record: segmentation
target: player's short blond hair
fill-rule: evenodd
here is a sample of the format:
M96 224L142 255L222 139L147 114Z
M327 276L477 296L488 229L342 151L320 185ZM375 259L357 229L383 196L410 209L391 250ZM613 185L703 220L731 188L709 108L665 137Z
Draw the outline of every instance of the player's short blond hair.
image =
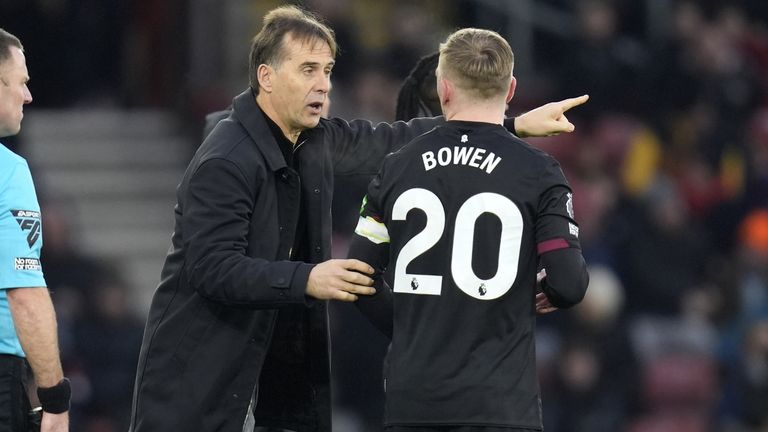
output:
M452 33L444 43L440 44L440 58L438 66L438 72L455 83L457 87L472 96L484 100L502 95L506 95L511 81L514 62L514 55L508 42L497 33L489 30L473 28L465 28Z

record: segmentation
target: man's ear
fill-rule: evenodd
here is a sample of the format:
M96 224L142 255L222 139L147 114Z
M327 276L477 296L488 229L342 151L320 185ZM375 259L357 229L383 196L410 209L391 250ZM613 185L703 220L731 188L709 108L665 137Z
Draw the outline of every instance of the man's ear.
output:
M438 85L440 101L441 105L445 105L449 103L453 98L455 90L452 82L448 80L443 77L438 79Z
M506 102L509 103L513 97L515 92L516 86L516 78L513 76L511 80L510 85L506 99Z
M274 75L274 70L271 66L264 64L260 64L257 70L257 76L259 87L268 93L272 92L273 82L272 82Z

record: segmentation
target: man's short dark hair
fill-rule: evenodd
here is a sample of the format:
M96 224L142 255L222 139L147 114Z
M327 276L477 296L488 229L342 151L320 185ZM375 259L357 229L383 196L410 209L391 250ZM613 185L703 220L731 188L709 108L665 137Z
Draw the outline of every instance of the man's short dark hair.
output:
M332 56L336 57L337 47L334 32L315 15L296 6L284 6L274 9L265 15L262 30L253 38L251 47L249 69L249 83L255 93L258 94L259 86L257 74L258 68L262 63L277 67L283 59L283 41L286 34L290 34L294 38L306 43L312 43L319 41L327 43L331 50Z
M8 60L11 56L11 47L15 47L23 50L23 47L19 39L15 36L1 28L0 29L0 64L1 64Z

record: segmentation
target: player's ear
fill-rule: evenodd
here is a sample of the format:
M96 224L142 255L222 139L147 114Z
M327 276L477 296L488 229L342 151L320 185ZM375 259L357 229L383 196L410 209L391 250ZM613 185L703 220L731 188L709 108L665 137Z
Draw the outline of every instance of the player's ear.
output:
M513 76L511 80L506 99L506 102L509 103L513 97L516 89L516 78Z
M437 85L438 85L438 93L440 100L441 105L445 105L453 99L454 95L454 88L453 83L443 77L439 77Z
M259 87L268 93L272 91L273 84L274 70L271 66L264 64L260 64L257 70L257 76Z

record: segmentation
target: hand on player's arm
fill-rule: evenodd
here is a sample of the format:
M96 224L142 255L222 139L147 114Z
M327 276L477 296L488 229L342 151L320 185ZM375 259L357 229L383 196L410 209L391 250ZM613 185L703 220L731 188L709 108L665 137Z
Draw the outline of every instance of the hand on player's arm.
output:
M306 294L311 297L324 300L337 300L351 302L356 301L359 295L371 295L375 293L375 289L371 287L373 280L368 275L374 274L374 269L364 262L354 259L333 259L316 265L311 271L307 283Z
M45 412L43 414L40 430L42 432L69 432L69 423L68 410L67 412L56 414Z
M565 117L565 112L584 103L590 98L587 94L581 96L567 99L556 102L551 102L527 112L515 118L515 131L518 136L523 137L531 137L556 135L565 132L572 132L576 127Z
M535 304L537 314L544 314L552 312L557 310L558 308L553 306L550 302L545 293L541 291L541 284L542 280L546 277L546 269L543 269L537 273L537 284L536 305Z

